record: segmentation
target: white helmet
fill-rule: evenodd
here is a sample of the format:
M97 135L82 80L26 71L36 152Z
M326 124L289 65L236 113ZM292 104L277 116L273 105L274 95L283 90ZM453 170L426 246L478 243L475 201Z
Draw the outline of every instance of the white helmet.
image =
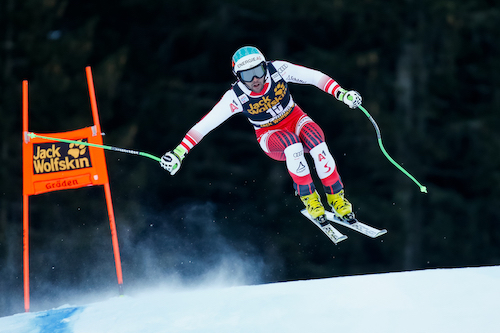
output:
M238 77L238 72L252 68L257 66L262 63L267 64L264 56L256 47L250 46L244 46L237 50L232 57L232 69L234 74Z

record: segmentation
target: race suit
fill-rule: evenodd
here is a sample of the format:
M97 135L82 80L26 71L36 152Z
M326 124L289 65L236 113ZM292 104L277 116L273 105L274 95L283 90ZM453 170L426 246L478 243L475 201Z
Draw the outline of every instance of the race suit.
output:
M299 196L307 195L314 192L315 188L304 153L310 153L314 161L317 173L326 192L330 194L338 193L343 187L335 162L325 142L322 129L306 114L295 103L289 91L288 82L313 85L335 96L340 86L336 81L321 72L308 68L283 61L273 61L267 63L267 70L264 87L261 93L256 93L250 90L240 81L235 82L208 114L189 130L183 139L181 144L188 152L201 141L204 136L235 114L243 113L254 127L257 139L263 151L273 159L286 162L287 169L293 180L295 189Z

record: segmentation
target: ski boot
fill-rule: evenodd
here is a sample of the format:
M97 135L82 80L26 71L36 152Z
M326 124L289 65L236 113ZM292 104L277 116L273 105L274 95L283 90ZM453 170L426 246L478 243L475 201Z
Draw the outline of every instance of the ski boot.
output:
M316 220L321 223L326 221L325 210L319 196L318 192L315 190L312 194L300 196L301 201L303 202L309 215Z
M340 219L352 224L356 221L354 214L352 211L352 206L350 202L344 197L344 190L342 190L335 194L327 194L327 199L328 203L332 208L332 212Z

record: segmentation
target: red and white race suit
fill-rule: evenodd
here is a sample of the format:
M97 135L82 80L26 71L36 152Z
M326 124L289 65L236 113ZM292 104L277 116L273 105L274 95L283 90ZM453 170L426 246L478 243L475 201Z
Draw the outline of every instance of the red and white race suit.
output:
M337 82L322 72L283 61L267 62L267 70L264 87L261 93L256 93L250 90L240 81L235 82L231 89L226 92L218 103L196 124L190 129L182 140L181 144L188 152L201 141L204 136L235 114L243 113L254 127L258 141L263 151L273 159L286 162L287 168L294 182L294 187L300 196L313 193L315 188L304 153L310 153L314 161L317 173L324 187L326 193L338 193L343 187L335 162L325 142L323 131L300 107L296 105L288 89L288 82L313 85L326 92L335 96L340 86Z

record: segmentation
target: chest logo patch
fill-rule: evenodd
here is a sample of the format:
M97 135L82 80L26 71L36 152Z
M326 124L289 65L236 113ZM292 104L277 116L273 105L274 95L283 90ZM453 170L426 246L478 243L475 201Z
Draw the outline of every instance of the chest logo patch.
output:
M257 102L249 105L248 113L253 114L258 114L263 112L267 112L267 111L280 103L284 98L286 94L287 90L285 85L283 82L279 82L274 89L274 96L270 95L264 96Z

